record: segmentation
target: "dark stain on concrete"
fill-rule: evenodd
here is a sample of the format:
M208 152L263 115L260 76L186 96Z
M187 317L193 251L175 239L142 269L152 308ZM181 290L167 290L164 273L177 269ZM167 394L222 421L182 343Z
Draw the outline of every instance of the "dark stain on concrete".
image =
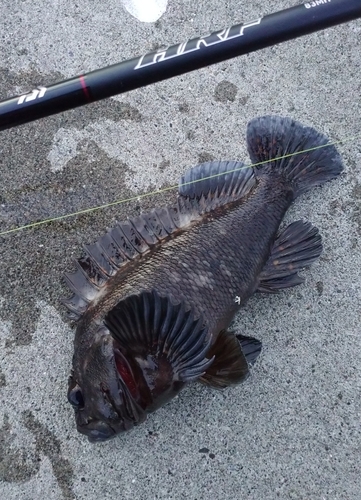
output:
M316 284L316 288L319 295L320 297L323 293L324 285L322 281L318 281Z
M26 278L18 276L19 286L12 287L12 283L8 281L5 283L4 292L8 294L7 290L12 290L12 294L7 296L0 312L0 317L4 319L11 319L11 337L6 340L5 345L6 348L11 348L15 345L21 346L30 344L32 339L32 335L36 327L40 312L33 299L33 297L29 297L29 292L22 285L27 282ZM10 277L16 269L15 266L7 270ZM31 271L35 273L39 266L36 262L34 267ZM22 314L17 314L20 310Z
M234 102L237 94L238 90L237 86L230 82L226 80L222 80L219 84L218 83L215 89L214 96L215 100L224 103L230 102Z
M82 245L97 238L113 220L126 218L123 205L70 218L31 230L26 230L4 238L1 243L3 267L6 271L2 285L2 295L4 299L0 312L0 316L11 323L11 337L8 341L8 346L14 343L18 345L28 344L36 327L40 312L35 299L42 299L59 309L59 298L65 293L60 290L63 272L71 266L72 257L79 257ZM77 166L61 174L55 174L51 183L45 182L31 193L10 193L12 203L7 205L8 227L48 218L57 215L71 213L89 207L102 205L108 202L131 196L131 192L122 185L121 179L126 169L126 165L113 161L99 153L100 164L106 165L106 169L96 168L93 174L89 175L89 165L80 154L73 161ZM94 227L98 223L101 227L97 233ZM113 175L117 169L117 176Z
M333 199L329 204L330 214L335 216L340 208L341 210L342 204L338 199Z
M355 200L356 201L360 201L361 199L361 183L359 182L357 182L354 187L351 194L352 194L352 196Z
M198 162L199 164L209 162L214 161L214 158L215 159L213 155L207 152L200 152L198 156Z
M72 486L74 474L73 469L69 461L62 457L60 441L53 435L54 434L35 418L31 411L27 411L23 413L23 421L27 429L34 434L36 442L36 452L39 456L42 454L46 455L49 459L52 465L54 475L63 494L65 500L73 500L75 496L72 490Z
M192 130L188 130L186 134L186 136L187 140L191 140L191 141L195 139L195 132Z
M39 471L40 464L35 453L14 447L12 443L14 436L10 434L11 426L8 416L5 413L4 418L4 423L0 430L0 481L9 482L22 482L27 481Z
M110 157L91 140L84 140L78 144L76 157L69 161L63 171L51 172L47 157L52 146L54 136L60 128L80 128L96 120L105 119L118 120L122 119L140 121L142 116L136 109L113 100L107 100L63 113L2 132L0 164L0 231L74 212L132 196L132 192L125 186L124 175L128 168L126 164ZM45 300L63 313L65 309L60 304L60 298L69 292L63 285L63 273L72 268L72 259L80 257L82 245L94 241L118 220L126 219L133 211L133 206L139 204L142 208L143 202L128 203L89 213L0 237L0 248L2 264L0 269L1 295L4 299L0 309L0 318L11 323L11 334L6 346L30 344L41 311L36 301ZM42 75L35 71L14 74L4 69L0 71L0 90L9 89L9 93L0 96L6 98L16 93L15 86L21 85L20 92L27 92L41 84L50 84L63 79L63 75L56 73Z
M171 161L163 159L165 160L162 160L160 164L159 165L159 170L162 172L166 170L168 170L166 169L170 166L170 162Z
M180 112L184 113L188 113L190 109L190 107L188 103L186 102L181 102L183 103L179 103L178 108Z
M6 386L6 380L5 375L1 370L0 368L0 388Z
M111 214L121 216L123 207L114 207L107 210L107 215L102 211L77 216L34 229L24 230L20 232L0 239L0 245L2 253L2 290L1 295L5 299L0 310L0 317L11 322L11 336L7 342L7 346L29 344L41 312L35 300L43 299L58 308L61 295L55 284L62 282L62 273L70 265L69 258L76 239L80 255L81 244L87 241L86 233L91 229L91 220L103 221L103 233ZM23 183L20 163L21 151L13 155L19 159L19 183L8 184L5 190L6 203L0 208L0 227L5 230L10 228L101 205L133 195L129 189L125 188L123 177L128 165L110 158L92 141L81 143L78 155L68 163L68 167L62 172L50 173L47 164L36 170L36 179ZM4 162L5 170L12 167L16 159ZM10 145L4 143L4 149ZM97 162L92 161L93 156Z
M358 234L361 236L361 183L357 182L353 189L351 193L352 199L352 209L353 207L352 220L355 222Z

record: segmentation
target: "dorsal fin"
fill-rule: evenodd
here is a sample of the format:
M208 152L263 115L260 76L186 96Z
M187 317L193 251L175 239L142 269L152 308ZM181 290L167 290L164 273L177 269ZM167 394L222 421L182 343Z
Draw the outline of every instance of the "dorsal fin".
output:
M176 203L172 206L158 208L118 224L111 229L94 244L85 247L85 254L76 263L76 272L65 274L65 280L74 294L71 298L62 301L68 309L70 319L79 320L91 302L97 297L108 280L117 273L119 269L125 270L128 263L141 257L158 245L176 234L188 229L191 224L202 219L202 215L216 208L241 199L246 195L255 184L255 177L251 168L245 168L243 163L230 161L204 163L187 171L180 180L179 195Z
M213 361L213 357L209 360L206 355L210 348L211 338L206 328L202 317L196 318L192 310L186 309L183 303L174 304L169 297L162 297L156 291L152 291L130 296L118 303L106 316L104 321L111 334L119 344L124 353L137 360L144 374L152 379L154 386L163 391L177 381L182 382L189 382L202 376Z
M248 194L256 182L253 169L241 162L231 161L215 161L201 164L188 170L180 179L179 194L182 196L197 200L202 213L207 212L216 208L241 199Z
M161 242L171 237L174 233L183 229L191 222L200 218L200 214L196 208L192 208L192 203L182 202L181 198L173 207L162 207L120 223L111 229L94 244L85 247L85 254L75 263L76 271L72 273L65 273L65 281L74 294L70 299L61 300L68 309L70 318L77 321L86 310L90 302L96 298L102 288L111 277L115 275L118 270L125 267L129 262L141 257Z

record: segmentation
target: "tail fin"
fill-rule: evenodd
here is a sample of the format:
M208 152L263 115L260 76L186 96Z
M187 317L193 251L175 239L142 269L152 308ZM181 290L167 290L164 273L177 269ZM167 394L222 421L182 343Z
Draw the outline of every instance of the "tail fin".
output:
M292 186L294 193L294 198L312 187L323 183L338 176L343 169L341 157L336 148L331 144L326 136L309 127L304 126L300 123L291 119L277 116L265 116L253 119L248 125L247 134L248 149L257 176L270 174L276 169Z

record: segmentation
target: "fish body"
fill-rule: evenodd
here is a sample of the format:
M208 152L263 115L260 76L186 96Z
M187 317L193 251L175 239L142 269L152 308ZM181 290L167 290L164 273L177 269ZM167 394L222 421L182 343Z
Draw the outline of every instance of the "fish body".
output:
M170 400L188 383L198 380L218 389L242 382L249 375L249 365L255 361L261 349L261 342L227 330L239 307L256 291L274 293L281 289L303 283L297 271L311 264L322 252L321 238L317 229L307 222L296 221L278 235L280 224L289 206L299 194L338 175L342 169L341 157L325 136L288 118L267 116L253 120L248 127L248 149L254 166L246 166L239 162L213 162L199 165L185 173L181 179L176 203L130 219L112 229L95 244L86 248L85 256L77 262L78 271L65 277L74 294L66 303L72 315L78 322L75 340L72 375L69 382L68 398L75 408L77 428L92 441L105 440L144 421L147 415Z

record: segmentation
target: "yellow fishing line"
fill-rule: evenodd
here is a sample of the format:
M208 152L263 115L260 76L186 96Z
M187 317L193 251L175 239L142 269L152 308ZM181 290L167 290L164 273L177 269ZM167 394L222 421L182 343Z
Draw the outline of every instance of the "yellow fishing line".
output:
M298 155L334 145L352 141L361 138L361 136L356 136L354 137L348 138L332 142L312 148L285 155L253 164L243 166L233 170L217 174L200 179L193 180L183 184L179 184L168 187L119 200L102 205L85 209L75 212L59 216L57 216L21 226L8 230L0 232L0 236L39 226L45 224L84 214L93 212L117 205L164 193L176 189L182 186L204 181L210 179L238 171L247 168L257 167L264 164Z

